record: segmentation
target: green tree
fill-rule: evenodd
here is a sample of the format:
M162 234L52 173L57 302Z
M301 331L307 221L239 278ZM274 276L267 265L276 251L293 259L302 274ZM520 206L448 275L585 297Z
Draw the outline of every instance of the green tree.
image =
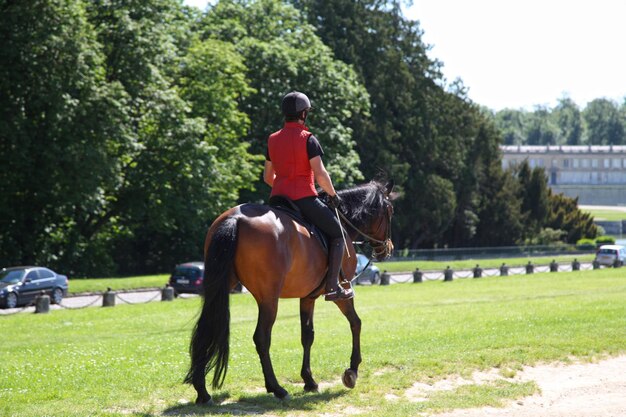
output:
M558 135L557 128L552 121L550 110L545 107L538 106L533 113L528 113L524 129L526 138L526 145L553 145L557 144L557 139Z
M0 29L2 44L0 48L0 154L4 165L0 175L0 255L2 264L41 263L56 267L75 255L84 224L82 220L97 213L106 202L104 190L116 182L114 153L117 146L113 138L121 133L118 123L123 116L119 85L106 83L102 54L81 2L60 0L53 2L46 1L0 2Z
M295 90L302 91L310 97L314 108L307 123L319 138L327 155L325 162L336 184L351 184L363 178L359 168L359 157L350 124L351 119L367 112L369 105L368 95L349 66L335 59L330 49L322 43L312 26L305 24L299 12L291 6L275 0L239 1L221 0L205 16L200 27L203 39L215 39L234 44L236 51L244 57L245 64L249 69L246 75L254 91L242 100L242 107L250 117L250 129L245 139L251 144L251 152L261 155L265 154L267 136L282 127L281 100L285 93ZM247 195L245 199L264 199L267 195L266 189L254 195Z
M578 145L582 145L582 140L583 126L581 113L575 102L569 98L562 98L552 112L551 116L558 127L558 135L557 144Z
M524 218L524 222L527 232L525 237L532 237L538 233L545 223L548 215L550 206L549 193L549 189L547 185L547 177L543 168L537 167L531 169L526 160L521 163L517 169L517 176L520 186L521 211Z
M607 99L596 99L587 104L582 113L586 128L586 142L592 145L618 145L626 143L624 126L621 120L617 105L613 102Z
M309 22L315 26L324 42L331 47L338 58L353 66L368 90L371 101L371 117L354 118L353 127L362 161L361 168L367 177L373 177L382 167L400 186L403 197L396 201L396 215L394 219L394 238L398 247L431 246L435 244L462 245L472 241L480 226L483 200L479 197L495 169L500 171L499 134L491 128L489 118L468 99L465 88L459 79L447 85L440 72L440 63L429 58L419 23L404 18L399 1L294 0L306 13Z
M520 110L504 109L495 113L494 118L494 123L501 133L504 145L522 145L526 144L526 137L524 133L524 128L525 120L527 116L527 112Z
M585 213L578 208L578 199L568 197L562 194L553 194L550 190L549 195L550 202L549 207L549 213L545 223L545 227L563 231L564 235L562 239L567 243L574 244L584 238L595 238L598 233L598 229L594 222L594 220L590 213Z
M209 223L225 208L235 204L240 189L249 188L252 180L260 171L255 159L246 151L247 145L238 140L247 127L247 119L237 106L239 100L251 91L244 80L241 59L226 45L214 43L201 43L192 34L192 18L177 0L149 0L141 2L120 1L92 2L89 13L106 54L107 80L122 86L125 96L124 136L117 137L119 159L117 184L104 190L107 203L96 220L89 224L93 234L114 226L125 232L115 231L114 256L123 273L161 271L180 261L202 257L203 238ZM207 64L213 73L203 73L202 66Z

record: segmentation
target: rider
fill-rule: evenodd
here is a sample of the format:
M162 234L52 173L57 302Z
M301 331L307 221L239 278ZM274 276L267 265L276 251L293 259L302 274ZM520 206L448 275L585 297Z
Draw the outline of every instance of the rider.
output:
M330 239L328 266L325 282L325 300L332 301L352 298L354 294L351 288L346 290L339 283L339 275L344 253L341 225L331 209L338 208L341 201L335 190L331 179L321 159L324 152L316 137L308 131L305 122L311 107L308 97L303 93L295 91L286 95L282 101L282 111L285 117L285 122L283 128L269 136L265 163L264 180L272 189L271 196L286 196L296 204L306 218L324 232ZM315 180L329 196L329 207L318 198L315 186Z

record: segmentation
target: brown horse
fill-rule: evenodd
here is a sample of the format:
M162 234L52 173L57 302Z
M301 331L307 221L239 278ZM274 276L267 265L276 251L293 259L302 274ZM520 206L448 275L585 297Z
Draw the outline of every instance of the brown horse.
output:
M257 301L259 312L257 325L253 338L261 363L267 391L282 399L289 394L279 384L274 373L270 357L271 332L276 317L279 298L300 298L301 340L304 351L301 373L305 391L317 391L318 387L310 371L310 350L314 339L313 314L315 301L323 293L325 272L327 268L327 255L319 242L308 230L282 211L260 204L245 204L230 209L218 217L208 230L205 243L204 301L201 313L194 330L190 346L191 365L184 382L193 384L198 394L196 404L211 403L211 397L206 389L205 377L209 371L214 370L212 388L221 388L227 371L229 350L229 291L240 281ZM340 210L347 234L349 257L345 254L342 269L347 281L354 276L356 265L355 251L352 242L359 234L367 240L374 249L374 255L379 261L389 256L393 248L390 237L390 225L393 209L389 196L394 185L374 182L338 192L342 201ZM361 322L354 308L353 299L336 301L340 310L348 318L352 334L352 349L350 367L344 372L343 381L348 388L354 388L361 359L360 350Z

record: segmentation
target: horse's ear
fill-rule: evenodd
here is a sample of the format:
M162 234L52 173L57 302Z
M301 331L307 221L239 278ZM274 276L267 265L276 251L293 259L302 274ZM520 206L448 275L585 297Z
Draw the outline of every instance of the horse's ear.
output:
M385 186L385 194L388 198L390 194L391 194L395 184L393 179L387 182Z

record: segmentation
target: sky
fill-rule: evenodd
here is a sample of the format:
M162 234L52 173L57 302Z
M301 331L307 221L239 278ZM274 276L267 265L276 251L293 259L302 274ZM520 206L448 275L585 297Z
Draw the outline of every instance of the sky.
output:
M537 106L554 107L560 98L569 97L582 108L595 98L607 98L622 104L626 95L626 1L618 0L413 0L413 4L405 10L406 17L419 21L423 32L422 40L431 47L429 56L443 63L442 71L448 83L460 78L468 91L468 96L475 102L495 110L506 108L533 110ZM208 0L184 0L185 4L205 9Z

